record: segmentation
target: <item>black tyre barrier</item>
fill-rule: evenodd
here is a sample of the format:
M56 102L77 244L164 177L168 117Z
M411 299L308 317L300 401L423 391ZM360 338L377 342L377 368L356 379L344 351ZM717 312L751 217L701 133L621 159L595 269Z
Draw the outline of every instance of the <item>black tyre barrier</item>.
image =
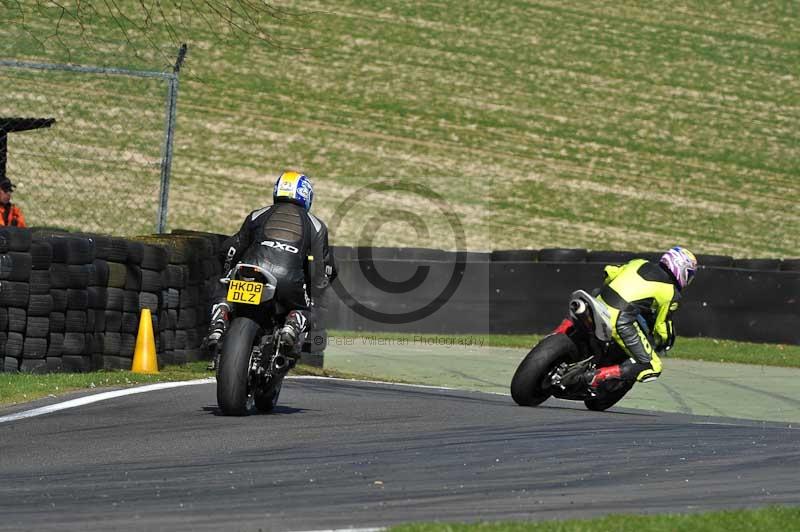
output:
M43 317L29 316L27 320L25 331L24 331L26 339L35 338L39 338L46 339L50 331L50 325L49 316Z
M45 359L47 352L47 338L41 337L26 337L24 341L22 355L22 359Z
M800 272L800 259L785 259L781 262L780 269L782 271L787 271Z
M55 288L50 289L50 294L53 300L53 311L64 312L67 308L68 297L67 296L67 289L65 288L61 289Z
M166 250L162 248L148 245L144 247L141 267L144 269L159 271L163 270L168 265L168 254Z
M127 244L128 249L127 262L134 265L141 265L144 255L144 244L140 242L134 241L128 241Z
M124 306L124 297L125 291L120 288L108 287L106 290L106 304L105 309L107 310L122 311Z
M28 230L20 228L7 226L5 227L0 227L0 253L5 253L11 251L28 251L30 248L32 240L32 233Z
M112 237L109 242L108 253L106 259L109 262L113 262L122 264L126 263L128 254L128 244L126 240Z
M698 254L696 257L698 261L698 265L703 268L712 267L732 267L734 261L733 257L724 255L704 254Z
M33 241L31 244L30 252L32 260L31 266L33 270L48 270L51 263L53 255L52 251L52 247L50 243L42 240L43 241Z
M591 263L610 264L623 264L635 258L639 258L634 252L606 250L593 250L587 252L586 261Z
M107 261L105 260L96 259L93 263L94 265L94 276L90 280L90 285L101 286L108 286L109 276L109 266Z
M6 355L3 359L3 371L11 373L12 372L19 372L20 360L16 358L9 355Z
M569 248L547 248L539 250L537 257L539 262L563 262L567 263L576 262L585 262L588 254L587 250L577 248L573 249Z
M106 331L103 336L103 354L106 355L119 356L121 347L121 334L118 332L110 332Z
M94 333L103 333L106 329L106 317L105 310L101 309L93 309L94 321Z
M0 254L0 280L21 281L28 281L30 277L32 259L30 253L20 252L9 252L4 254Z
M70 274L68 265L60 263L52 263L49 270L50 272L50 282L51 288L62 289L69 287L70 283Z
M24 335L19 332L10 332L7 333L7 337L5 349L5 353L7 357L9 356L15 358L21 358L24 342Z
M51 332L49 335L47 357L50 358L61 357L63 353L63 349L64 335L62 332Z
M127 269L124 263L120 263L108 261L107 263L108 271L108 286L115 288L124 288L126 283Z
M85 333L81 332L74 332L66 331L64 335L63 352L64 356L69 355L81 355L85 353L86 343Z
M29 297L29 302L27 312L29 316L49 316L53 309L53 297L49 294L31 294Z
M140 276L141 280L140 285L140 291L145 292L156 293L160 291L162 287L162 277L160 271L145 269L140 269Z
M119 333L122 326L123 312L114 310L107 310L104 312L105 318L105 331Z
M62 356L62 362L63 370L67 372L88 372L92 371L92 357L84 355L76 355L70 354L65 352Z
M49 353L48 356L45 360L46 360L46 369L48 373L63 372L63 362L60 356L56 357L49 356Z
M73 288L84 289L88 287L89 283L89 279L92 274L93 264L76 264L67 266L69 274L69 281L68 288Z
M756 259L734 259L733 264L734 268L750 270L765 271L776 271L780 270L781 264L781 259L758 258Z
M130 370L132 366L132 358L117 356L108 355L103 357L103 369L112 370Z
M46 360L42 358L30 359L22 358L19 371L23 373L42 374L47 372L47 365Z
M496 250L491 252L491 261L496 262L535 262L538 258L538 250L528 249L522 250Z
M137 313L138 315L139 309L139 292L132 290L123 290L123 312Z
M126 267L126 281L123 288L127 291L137 291L141 290L142 286L142 271L140 267L135 265L128 264Z
M169 309L175 309L179 308L180 300L180 293L178 289L172 288L168 288L166 291L166 307Z
M51 332L63 333L66 329L66 317L65 312L61 311L62 312L51 312L49 316L50 328Z
M29 287L28 283L8 281L1 281L2 289L0 289L0 306L11 307L26 308L28 305L29 293Z
M70 310L68 309L65 314L65 329L67 333L84 333L87 329L87 310Z
M139 293L139 305L140 309L148 308L151 312L151 314L154 318L158 315L159 303L159 298L156 293L144 292Z
M102 286L89 286L87 289L87 307L94 309L105 309L107 305L108 295L108 288Z
M136 341L136 335L128 333L121 333L120 337L121 339L120 352L120 356L126 356L132 358L134 354Z
M8 330L14 332L19 332L21 333L25 331L27 323L27 312L25 308L13 307L7 307L8 317Z
M30 295L40 295L49 294L51 289L49 266L48 269L42 270L32 270L31 273L29 283L29 291Z
M67 308L75 310L86 310L89 305L89 298L88 289L71 289L67 289Z
M139 317L137 313L129 312L123 312L122 316L120 332L124 334L136 334L138 330L139 321Z

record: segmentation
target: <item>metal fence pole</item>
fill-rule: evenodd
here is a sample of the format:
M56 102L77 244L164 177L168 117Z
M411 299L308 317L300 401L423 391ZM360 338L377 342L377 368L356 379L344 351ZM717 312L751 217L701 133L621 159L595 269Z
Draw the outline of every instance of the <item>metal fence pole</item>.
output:
M170 181L170 175L173 152L174 130L175 126L178 88L179 72L187 51L187 44L182 44L173 70L173 74L169 81L166 104L166 110L164 143L162 148L161 181L160 196L156 232L160 234L165 232L168 212L168 200Z

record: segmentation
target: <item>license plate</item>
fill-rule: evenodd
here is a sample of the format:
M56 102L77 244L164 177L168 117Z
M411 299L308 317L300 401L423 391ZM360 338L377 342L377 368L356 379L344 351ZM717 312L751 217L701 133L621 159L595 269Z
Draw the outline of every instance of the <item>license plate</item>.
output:
M237 303L251 304L256 305L260 304L264 287L263 283L235 280L230 280L227 296L227 301Z

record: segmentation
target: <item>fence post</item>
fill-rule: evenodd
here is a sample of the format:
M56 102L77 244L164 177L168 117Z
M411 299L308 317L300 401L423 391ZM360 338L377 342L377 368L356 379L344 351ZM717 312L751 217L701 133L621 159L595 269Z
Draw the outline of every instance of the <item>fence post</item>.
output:
M187 46L184 42L180 48L176 62L173 69L173 75L170 76L166 104L166 110L164 143L162 149L161 180L160 197L156 232L160 234L165 232L168 210L168 199L170 180L170 174L173 151L174 130L175 126L179 72L186 55Z

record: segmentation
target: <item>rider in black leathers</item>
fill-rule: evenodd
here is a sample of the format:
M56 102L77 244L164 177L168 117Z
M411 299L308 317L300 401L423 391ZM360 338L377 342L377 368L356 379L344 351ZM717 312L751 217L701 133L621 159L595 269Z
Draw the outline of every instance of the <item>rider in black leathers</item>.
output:
M273 205L251 212L244 221L239 231L223 244L225 273L240 262L268 265L267 269L278 279L275 299L287 313L280 334L286 353L291 353L302 334L316 327L317 317L314 311L314 301L336 277L333 255L328 243L328 232L325 224L309 212L313 198L312 184L306 176L296 172L285 172L278 178L273 191ZM219 283L211 313L211 322L206 342L209 347L215 346L224 334L229 321L231 308L225 300L225 285Z

